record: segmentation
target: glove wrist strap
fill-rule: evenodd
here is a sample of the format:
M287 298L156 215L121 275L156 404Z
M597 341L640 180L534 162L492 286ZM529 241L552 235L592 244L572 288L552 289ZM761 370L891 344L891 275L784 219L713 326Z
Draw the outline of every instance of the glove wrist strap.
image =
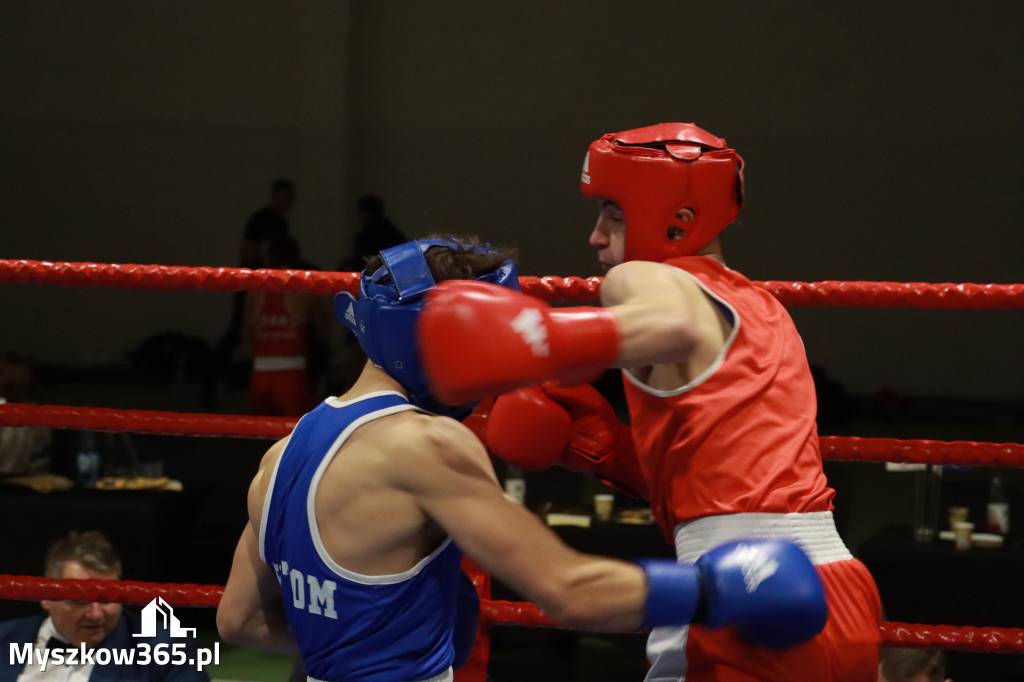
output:
M696 614L704 611L703 604L701 583L698 570L693 564L680 564L670 560L646 559L637 562L644 572L648 589L644 605L645 624L651 627L684 625L692 622Z

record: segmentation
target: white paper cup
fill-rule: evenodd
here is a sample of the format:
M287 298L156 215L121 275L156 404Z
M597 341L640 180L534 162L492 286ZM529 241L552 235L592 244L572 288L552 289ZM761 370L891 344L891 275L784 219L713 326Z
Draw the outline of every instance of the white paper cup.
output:
M600 521L609 521L612 516L614 504L614 495L610 494L598 494L594 496L594 509L595 517Z
M953 506L948 508L950 528L952 529L957 522L966 522L968 519L969 511L968 507Z
M974 523L963 521L958 521L953 524L954 539L956 550L966 550L970 549L972 544Z

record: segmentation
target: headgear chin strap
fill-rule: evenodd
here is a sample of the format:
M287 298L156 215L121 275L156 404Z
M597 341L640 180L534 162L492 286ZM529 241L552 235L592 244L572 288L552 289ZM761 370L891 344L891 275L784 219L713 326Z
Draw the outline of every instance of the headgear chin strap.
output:
M425 303L424 296L435 284L424 255L427 249L437 246L459 251L472 249L479 253L494 253L489 248L469 246L454 240L419 240L380 251L384 265L372 272L365 270L361 274L359 298L344 291L335 297L335 314L356 336L363 350L370 360L403 386L408 393L412 403L429 412L462 419L469 415L476 406L476 402L467 405L451 406L443 404L431 395L419 361L416 338L416 320ZM518 276L513 261L507 260L497 270L478 276L477 280L519 290Z
M626 221L625 260L648 260L660 262L675 257L693 255L703 248L728 225L735 222L743 205L743 160L726 142L691 123L666 123L602 136L590 145L581 175L581 190L584 196L615 201L621 206ZM681 221L676 215L684 208L693 209L695 216L692 222Z

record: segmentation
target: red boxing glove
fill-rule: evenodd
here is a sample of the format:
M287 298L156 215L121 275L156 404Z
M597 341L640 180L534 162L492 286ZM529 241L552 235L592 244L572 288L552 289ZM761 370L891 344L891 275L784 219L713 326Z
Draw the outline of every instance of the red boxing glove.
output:
M462 420L462 424L468 428L481 442L485 442L485 437L489 415L494 405L495 401L494 397L489 397L482 400L477 406L471 414Z
M491 412L486 433L486 444L493 454L512 464L533 469L546 468L556 463L571 470L592 473L603 481L632 496L647 498L647 486L638 462L630 429L619 421L611 406L596 389L587 384L571 387L543 384L498 397Z
M552 384L545 384L541 387L549 399L560 405L569 415L573 423L569 447L558 462L562 466L571 470L592 473L604 482L632 496L648 499L647 484L639 464L630 427L620 421L609 402L591 385L563 386Z
M427 296L427 303L419 317L417 331L422 364L434 395L443 402L454 405L465 403L484 396L500 394L549 379L570 383L588 382L614 363L619 351L619 339L615 317L604 309L592 307L552 309L538 299L496 285L475 281L453 280L439 283Z
M495 402L488 419L486 431L486 444L491 453L507 462L524 468L537 470L549 468L557 463L569 445L572 423L568 412L558 404L549 399L540 387L528 387L499 397Z

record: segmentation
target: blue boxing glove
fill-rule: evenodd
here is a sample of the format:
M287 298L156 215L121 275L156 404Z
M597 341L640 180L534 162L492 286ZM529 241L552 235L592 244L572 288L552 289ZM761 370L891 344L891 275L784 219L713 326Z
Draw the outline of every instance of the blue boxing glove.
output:
M707 627L733 626L750 642L771 648L784 648L798 645L815 637L826 625L828 609L820 576L803 550L793 542L776 539L736 541L725 544L701 556L696 563L703 577L703 584L707 600Z
M648 583L645 613L648 624L654 626L701 622L711 628L732 626L749 642L770 648L786 648L806 642L821 632L827 620L828 610L820 577L806 554L790 540L735 540L716 548L699 558L695 565L680 564L662 560L641 561Z
M456 603L456 609L452 640L454 651L453 669L459 669L466 663L473 649L477 635L481 608L479 596L469 576L460 571L459 588Z

